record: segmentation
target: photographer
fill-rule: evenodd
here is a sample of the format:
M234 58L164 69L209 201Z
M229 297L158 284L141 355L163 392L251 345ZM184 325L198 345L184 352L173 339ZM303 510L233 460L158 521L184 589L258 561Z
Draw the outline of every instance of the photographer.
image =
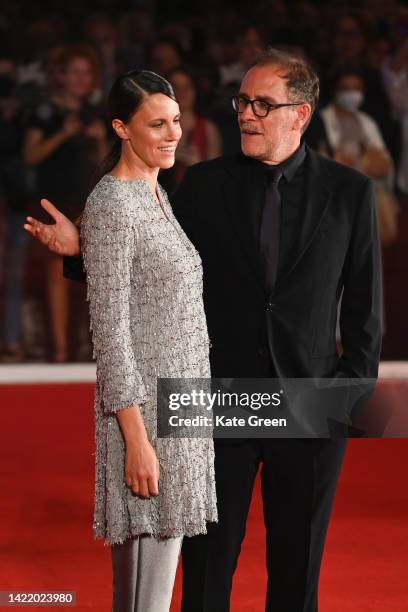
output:
M94 170L107 153L106 129L99 106L92 102L98 94L99 68L98 61L92 49L83 44L63 47L54 51L49 68L49 94L33 109L28 119L23 150L25 163L36 168L36 189L38 196L61 202L64 213L72 220L80 215ZM53 362L65 362L68 358L67 330L68 320L69 283L61 276L61 258L50 253L47 263L47 289L50 311L53 342ZM52 220L44 215L43 219L46 223Z

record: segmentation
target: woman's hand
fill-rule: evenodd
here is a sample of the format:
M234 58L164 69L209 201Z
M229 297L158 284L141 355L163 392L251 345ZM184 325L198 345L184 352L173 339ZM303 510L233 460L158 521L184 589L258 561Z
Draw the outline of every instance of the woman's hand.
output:
M125 476L126 484L131 487L133 492L143 497L158 496L159 464L154 450L149 441L139 407L135 405L117 411L116 416L123 434L126 448L125 461Z
M27 217L27 223L23 225L25 230L51 251L57 254L67 256L79 256L81 252L78 228L50 202L45 199L41 199L41 205L54 220L56 224L48 225L43 223L31 217Z
M127 485L131 487L134 493L147 498L158 495L159 465L157 457L153 448L146 437L136 439L134 442L126 444L125 465L125 478Z

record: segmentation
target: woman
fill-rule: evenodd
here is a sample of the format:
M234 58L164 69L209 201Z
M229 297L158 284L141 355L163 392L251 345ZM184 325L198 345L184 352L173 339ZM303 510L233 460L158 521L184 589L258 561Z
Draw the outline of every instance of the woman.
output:
M93 50L85 45L73 45L60 48L53 53L49 67L50 78L49 93L41 102L34 107L28 119L23 149L23 157L25 162L36 169L36 187L38 194L58 201L61 209L71 219L75 219L81 211L88 191L91 178L95 170L107 153L106 129L102 118L101 109L90 101L98 86L99 64ZM61 275L61 259L53 254L47 259L47 289L51 319L53 342L53 362L65 362L68 358L67 332L69 311L69 284ZM50 217L43 215L42 220L47 221Z
M158 377L175 378L209 377L208 338L202 299L202 270L199 256L174 217L166 194L157 181L158 169L170 167L174 162L175 150L181 135L179 108L170 83L151 71L132 71L119 78L112 87L108 101L110 118L116 137L116 142L102 170L102 176L87 200L81 224L82 249L86 271L95 357L97 361L97 381L95 403L96 431L96 475L94 535L111 545L113 572L113 608L115 612L163 612L169 609L174 578L183 535L190 536L206 532L206 521L217 521L212 438L157 438L156 382ZM58 244L49 240L53 230L28 217L27 230L58 252ZM66 224L67 232L74 236L74 227Z
M320 111L334 159L340 162L349 165L373 178L376 186L376 198L380 240L384 246L392 243L395 239L397 232L397 225L398 205L393 193L394 174L392 158L384 142L377 124L371 116L359 110L364 100L364 82L358 71L343 70L334 78L334 96L332 102Z
M218 129L214 123L196 112L196 89L192 75L184 69L177 68L169 72L167 76L173 87L180 106L181 116L182 136L176 154L176 163L171 169L161 174L161 181L166 187L168 191L173 191L183 178L186 168L195 163L212 159L222 154L221 139Z

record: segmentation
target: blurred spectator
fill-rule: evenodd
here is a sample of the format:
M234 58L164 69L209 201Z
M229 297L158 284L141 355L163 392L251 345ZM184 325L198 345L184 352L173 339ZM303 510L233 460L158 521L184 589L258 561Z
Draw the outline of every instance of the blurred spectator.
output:
M153 38L153 28L151 16L147 11L137 10L121 14L119 21L118 48L118 62L120 66L120 73L132 70L145 68L148 65L149 51Z
M179 67L183 60L182 52L178 45L169 39L162 38L156 41L153 45L151 50L150 63L151 69L160 75L165 76L172 70Z
M406 198L408 197L408 36L393 57L385 61L383 65L383 77L395 116L399 119L402 132L402 153L399 162L397 173L397 185L399 189Z
M27 170L22 163L20 150L22 137L21 110L16 93L16 64L12 57L2 54L0 58L0 204L6 224L1 228L6 252L0 253L4 295L4 312L2 333L4 346L1 357L2 362L17 362L24 358L22 342L22 303L25 256L28 237L23 228L29 194L29 179Z
M238 52L236 56L234 53L233 61L227 61L220 65L220 83L221 87L232 84L235 86L239 85L246 71L254 64L257 57L264 47L264 40L259 29L253 26L249 26L242 34L238 42Z
M176 153L176 161L173 167L166 171L161 173L160 180L163 185L168 191L172 192L181 180L187 167L195 163L212 159L221 155L221 139L218 129L212 121L197 114L195 109L196 101L196 87L192 74L186 69L178 68L166 74L174 89L181 113L180 121L182 129L182 135Z
M387 58L391 55L391 51L392 47L391 41L388 37L384 36L377 36L372 42L368 50L367 58L367 62L370 67L376 70L381 70L382 67Z
M335 30L333 48L333 54L328 58L330 62L327 68L326 76L328 82L323 79L323 97L329 93L328 86L336 74L342 70L354 70L359 72L364 83L365 96L362 109L376 121L389 150L394 160L398 158L400 146L400 133L396 124L391 117L391 107L384 86L380 70L368 64L368 53L371 43L366 27L361 17L354 13L345 15L339 19L338 23L334 24Z
M317 6L307 0L298 0L294 3L293 10L293 17L291 37L292 42L308 51L308 55L312 61L316 61L318 54L316 45L321 34L324 29L320 25L319 12Z
M293 25L290 18L289 9L289 4L283 0L268 0L264 2L260 2L258 6L254 2L254 10L256 17L256 22L263 25L266 29L268 43L273 43L273 46L284 44L299 44L292 39Z
M174 41L179 48L181 49L184 56L191 56L192 48L193 44L192 38L192 34L190 28L185 24L179 21L173 21L166 24L162 30L162 36L167 40Z
M369 115L359 110L364 100L364 80L358 72L345 71L337 76L334 81L334 92L333 101L320 112L323 120L330 145L333 151L334 159L357 169L375 179L376 189L377 213L379 225L380 241L385 245L390 244L396 238L398 207L393 192L393 165L392 160L376 123Z
M65 26L62 18L55 17L51 18L43 18L33 22L26 26L22 26L16 40L17 64L17 82L19 86L19 95L23 102L27 104L31 104L38 99L40 93L47 84L47 76L45 70L45 61L50 49L62 43L65 35Z
M73 45L62 48L53 56L56 63L55 71L62 79L63 87L59 92L54 91L44 100L33 108L28 119L23 150L26 163L36 168L36 186L38 198L42 197L58 203L61 210L71 219L76 219L82 211L92 175L96 167L107 153L106 129L102 117L100 107L93 105L90 101L99 84L99 65L95 52L87 45ZM47 285L53 340L53 360L57 362L67 361L68 356L67 328L68 320L69 283L61 275L61 258L49 254L47 265ZM46 213L40 213L37 209L34 215L48 221Z
M317 68L321 81L321 102L327 118L316 111L303 139L316 150L351 164L376 177L382 242L391 242L397 228L392 184L393 158L398 196L408 198L408 8L396 0L361 0L358 4L336 0L328 4L310 0L254 0L249 7L247 0L168 3L140 0L117 6L112 0L82 5L75 2L65 6L63 17L58 3L47 14L44 3L25 4L4 0L0 8L0 258L8 241L7 279L0 276L0 287L4 289L6 341L10 361L22 353L20 335L21 279L25 256L25 238L19 223L27 206L36 201L34 216L49 219L38 205L40 195L54 199L74 219L81 210L89 176L106 146L100 102L117 73L150 67L160 74L172 74L182 110L183 137L174 170L159 176L170 192L188 164L223 153L233 153L240 150L240 134L231 102L243 76L266 43L286 48L300 47ZM44 275L53 311L54 359L63 359L67 352L64 336L67 302L57 261L46 263L51 275ZM30 276L24 300L24 340L31 357L35 356L28 331L33 315L26 310L31 300L36 307L43 277L32 270L41 268L42 251L38 250L38 262L30 262ZM355 103L362 92L365 100L353 111L341 104L342 96L333 98L331 83L339 72L359 77L349 86ZM71 40L87 43L93 48L67 71L65 42ZM387 254L388 265L401 260L399 240ZM23 140L29 172L20 153ZM37 341L43 326L36 325ZM40 341L37 357L44 356ZM75 297L76 287L70 286L71 297ZM401 217L401 245L404 239ZM353 144L345 144L351 134ZM180 69L188 63L189 70Z
M224 44L224 62L219 66L220 82L215 94L214 111L214 116L222 137L222 146L224 153L232 153L240 149L240 134L236 115L232 108L231 102L232 96L236 94L245 73L255 62L256 58L264 47L265 41L260 29L249 25L242 33L239 39L233 38L237 47L237 53L232 52L231 39L226 38Z
M84 32L85 41L92 45L98 55L101 68L101 86L103 98L105 97L118 74L118 36L117 27L114 21L104 14L98 13L92 15L85 21Z

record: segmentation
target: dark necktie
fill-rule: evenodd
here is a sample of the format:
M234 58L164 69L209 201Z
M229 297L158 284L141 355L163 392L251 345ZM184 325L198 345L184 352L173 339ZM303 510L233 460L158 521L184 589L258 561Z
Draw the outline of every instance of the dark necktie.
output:
M280 212L281 200L278 188L278 184L283 172L280 168L272 168L267 172L268 182L265 192L263 210L262 215L260 237L260 251L264 266L264 276L269 291L273 290L276 279L279 251L280 223Z

